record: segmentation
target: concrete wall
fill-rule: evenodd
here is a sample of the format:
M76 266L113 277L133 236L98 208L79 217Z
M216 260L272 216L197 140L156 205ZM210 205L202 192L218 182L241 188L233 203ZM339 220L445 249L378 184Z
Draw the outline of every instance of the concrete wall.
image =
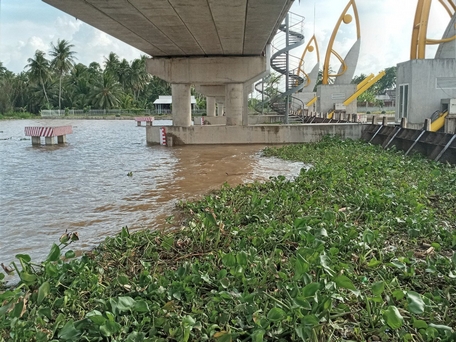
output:
M318 141L323 137L327 135L337 135L343 138L360 139L364 125L356 123L342 123L340 124L324 124L290 125L242 126L204 126L176 127L172 126L166 127L167 136L173 138L173 145L200 144L268 144L301 143ZM157 144L159 127L149 126L146 129L146 138L148 144Z
M456 78L456 59L425 59L421 60L413 60L397 64L396 112L396 121L400 121L400 85L409 84L408 95L408 122L413 125L423 125L426 118L430 118L433 112L440 109L440 99L456 98L456 87L452 89L439 89L437 86L437 78Z
M344 102L347 98L356 92L357 84L348 84L346 85L321 85L317 86L317 102L316 111L324 113L331 112L334 108L335 104ZM346 113L352 114L353 113L357 113L357 104L356 100L349 104L346 108Z
M282 115L249 115L248 120L249 125L266 124L282 122L284 121L284 116ZM209 124L210 125L226 125L226 116L222 116L210 117L205 116L204 119L205 123Z

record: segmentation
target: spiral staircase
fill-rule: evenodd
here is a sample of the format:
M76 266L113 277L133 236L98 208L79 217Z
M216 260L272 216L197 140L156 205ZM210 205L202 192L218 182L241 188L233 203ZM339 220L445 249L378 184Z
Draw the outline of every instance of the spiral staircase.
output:
M306 79L299 75L299 66L300 58L291 55L290 51L304 44L304 36L302 33L302 28L304 17L292 13L288 13L285 23L279 26L279 31L272 44L274 52L270 59L271 68L278 74L276 75L272 74L255 84L255 89L262 95L262 100L258 102L254 109L258 112L263 113L265 109L269 109L277 113L285 116L285 123L302 122L301 112L304 107L304 103L292 95L302 90L306 84Z

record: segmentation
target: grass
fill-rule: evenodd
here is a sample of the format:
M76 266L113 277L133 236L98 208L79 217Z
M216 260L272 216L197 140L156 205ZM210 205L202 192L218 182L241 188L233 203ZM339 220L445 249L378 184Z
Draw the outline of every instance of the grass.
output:
M70 249L73 235L65 234L59 244L55 244L44 262L35 265L27 255L20 255L12 266L22 279L19 285L0 293L0 339L16 341L80 341L375 341L451 341L455 339L456 217L456 175L454 167L436 163L417 157L405 157L401 152L389 151L357 141L343 141L328 138L319 143L265 149L264 155L305 162L314 166L291 181L279 176L267 182L222 188L199 201L181 203L179 219L170 217L172 230L161 232L146 231L130 234L125 226L117 236L107 238L96 250L76 260Z
M1 114L0 112L0 120L23 119L29 119L38 117L40 116L37 116L28 112L8 112L10 113L5 113Z

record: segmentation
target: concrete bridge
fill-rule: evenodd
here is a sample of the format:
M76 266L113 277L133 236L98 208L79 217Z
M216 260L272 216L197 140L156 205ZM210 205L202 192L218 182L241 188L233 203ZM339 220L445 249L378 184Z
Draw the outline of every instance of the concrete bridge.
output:
M216 103L224 104L227 126L248 126L247 98L252 89L253 83L269 73L269 46L279 26L285 17L294 0L103 0L42 0L47 3L117 38L151 56L147 63L148 72L171 83L173 100L173 125L188 128L191 124L190 88L192 84L196 86L197 90L207 96L207 116L216 116Z

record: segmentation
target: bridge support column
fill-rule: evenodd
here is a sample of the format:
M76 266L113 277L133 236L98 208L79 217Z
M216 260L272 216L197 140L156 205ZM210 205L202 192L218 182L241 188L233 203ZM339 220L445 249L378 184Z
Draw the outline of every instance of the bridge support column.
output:
M172 84L172 108L173 126L177 126L188 127L192 125L191 116L191 99L190 84Z
M225 108L224 110L224 103L217 103L217 116L223 116L224 112Z
M225 90L225 95L226 117L226 126L233 126L242 125L243 121L244 103L244 86L240 83L235 84L227 84Z
M207 116L210 117L215 117L216 115L216 99L213 97L207 97L206 100Z

